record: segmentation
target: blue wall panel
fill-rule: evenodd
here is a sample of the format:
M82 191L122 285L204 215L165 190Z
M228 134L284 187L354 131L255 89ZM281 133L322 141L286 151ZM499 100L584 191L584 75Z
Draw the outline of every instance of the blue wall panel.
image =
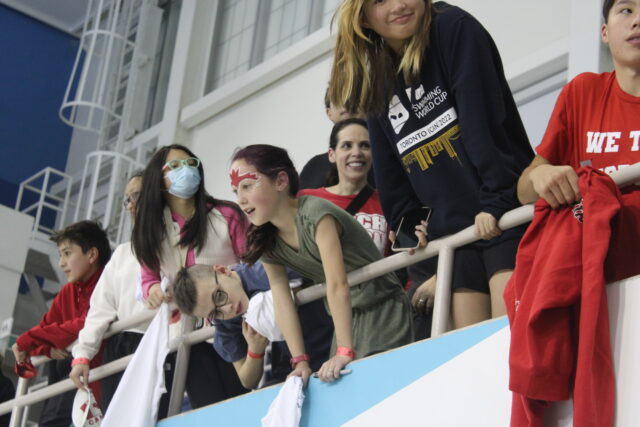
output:
M59 120L58 113L72 69L79 43L77 39L4 6L0 6L0 50L1 54L0 73L0 143L3 161L0 170L0 178L3 182L0 203L13 207L17 193L17 184L49 165L64 172L73 129Z

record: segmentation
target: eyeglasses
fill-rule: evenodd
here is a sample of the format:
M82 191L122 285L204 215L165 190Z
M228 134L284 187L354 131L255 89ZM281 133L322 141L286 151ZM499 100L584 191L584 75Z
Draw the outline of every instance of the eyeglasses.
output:
M214 310L209 314L208 321L213 324L214 319L224 320L224 314L219 308L227 304L228 300L228 294L224 291L220 289L216 271L214 271L214 276L216 284L218 288L212 295L212 301L214 305Z
M140 192L132 192L131 194L126 197L123 201L124 208L127 209L131 203L136 203L140 196Z
M174 159L166 162L162 169L163 170L168 170L166 169L173 170L178 169L186 165L192 167L197 168L201 163L200 159L194 157L190 157L185 159Z

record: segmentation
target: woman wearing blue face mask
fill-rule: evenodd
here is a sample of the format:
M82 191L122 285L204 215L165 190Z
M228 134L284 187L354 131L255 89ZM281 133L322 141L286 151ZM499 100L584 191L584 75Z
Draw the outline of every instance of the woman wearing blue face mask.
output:
M194 263L212 265L230 265L238 262L244 250L247 222L243 213L234 203L215 199L208 194L204 187L204 173L200 159L186 147L176 144L160 148L150 160L143 174L143 186L138 203L132 241L135 253L142 267L142 287L143 295L151 309L170 299L160 288L160 276L167 276L171 282L178 270Z
M244 251L246 231L248 224L244 214L235 203L212 198L204 189L204 172L200 159L186 147L175 144L160 148L153 156L145 169L142 179L142 187L136 209L136 217L132 234L132 246L140 264L143 295L151 309L157 307L163 302L171 299L160 288L160 276L165 276L172 282L177 272L182 268L196 263L210 265L229 265L237 263ZM192 346L186 383L186 390L193 408L199 408L232 397L244 391L232 366L219 357L210 344L204 342Z

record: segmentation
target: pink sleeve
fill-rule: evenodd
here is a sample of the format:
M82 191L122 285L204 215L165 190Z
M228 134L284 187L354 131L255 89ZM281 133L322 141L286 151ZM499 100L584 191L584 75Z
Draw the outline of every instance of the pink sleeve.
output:
M158 271L153 271L143 264L141 264L141 285L143 298L146 300L148 298L149 294L150 287L155 284L160 282L160 275Z
M234 253L239 258L244 254L246 237L248 226L248 221L239 213L234 209L228 206L217 206L216 208L223 216L226 219Z

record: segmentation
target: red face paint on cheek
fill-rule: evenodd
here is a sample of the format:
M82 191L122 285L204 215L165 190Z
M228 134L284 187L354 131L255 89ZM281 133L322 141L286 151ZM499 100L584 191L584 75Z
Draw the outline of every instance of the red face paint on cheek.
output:
M258 180L258 176L256 173L250 172L240 174L238 169L232 169L231 173L230 174L231 186L234 187L238 187L241 182L246 179L249 179Z

